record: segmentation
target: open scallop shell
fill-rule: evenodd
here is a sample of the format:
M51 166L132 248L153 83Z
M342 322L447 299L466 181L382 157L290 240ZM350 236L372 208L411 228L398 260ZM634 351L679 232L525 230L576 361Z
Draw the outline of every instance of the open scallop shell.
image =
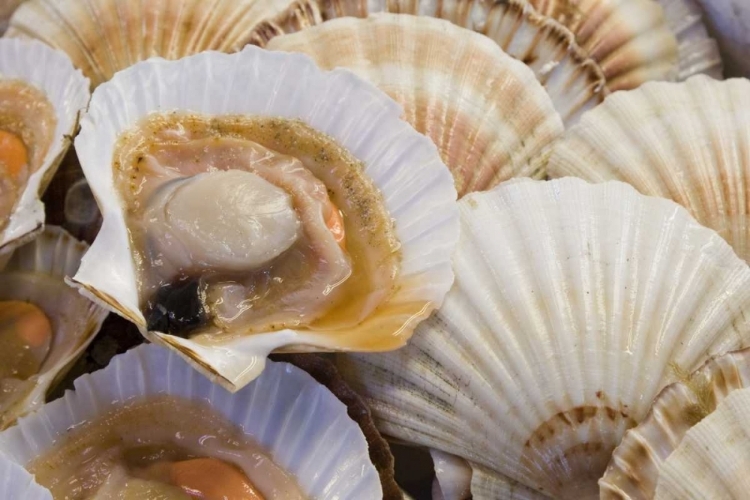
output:
M50 448L65 435L69 428L116 408L126 402L157 395L169 395L207 403L216 411L238 426L267 452L276 463L295 476L304 493L318 500L344 498L381 500L382 490L377 471L370 461L366 441L358 425L348 417L346 406L304 371L286 363L269 363L262 376L236 394L229 393L200 375L174 353L155 345L143 345L114 358L107 368L75 380L75 391L67 391L64 397L46 405L34 414L18 421L17 426L0 434L0 451L24 466Z
M250 46L233 55L209 52L175 61L153 59L124 70L96 90L76 143L77 155L104 217L102 228L73 281L85 293L135 323L148 339L174 348L208 376L234 391L244 386L262 371L266 355L275 349L370 350L379 341L379 348L395 349L406 343L415 325L440 305L454 278L450 261L458 236L458 219L453 180L432 142L399 118L402 108L384 94L346 70L323 72L305 55L274 52ZM397 292L373 314L357 326L343 332L284 330L247 336L211 346L157 332L147 332L144 316L140 310L135 273L121 202L114 186L111 162L114 145L120 133L151 112L178 110L215 115L238 114L273 116L298 119L336 139L365 165L365 170L384 196L385 204L394 221L402 255L400 276L396 279ZM397 307L416 302L425 304L420 314L406 317ZM395 318L403 327L399 331L376 327L383 318Z
M376 14L366 19L348 18L335 19L297 33L274 38L267 44L267 49L306 53L323 69L346 68L378 87L404 107L403 118L417 130L431 138L454 177L459 197L469 192L489 189L509 178L542 175L534 167L563 132L563 125L548 96L528 67L505 54L495 43L483 36L440 19L394 14Z
M4 499L12 500L53 500L52 496L49 491L36 483L33 476L22 467L7 457L0 455L0 497Z
M207 50L230 52L239 50L257 37L256 29L262 21L266 20L276 23L290 23L298 29L306 25L305 3L294 0L271 0L259 2L252 0L150 0L146 2L126 0L28 0L15 11L6 36L35 38L68 53L74 64L84 72L94 87L111 78L117 71L154 56L175 59Z
M47 226L37 239L15 250L0 277L0 300L28 300L43 309L50 319L53 327L53 338L49 353L41 367L39 374L27 379L18 393L19 397L0 410L0 429L9 426L19 417L43 405L47 393L60 380L97 334L108 312L70 290L63 282L64 278L75 273L88 246L74 238L59 227ZM46 289L44 280L53 278L66 294L60 294L60 289Z
M750 5L744 0L697 0L701 5L709 30L718 42L723 56L727 75L750 77L750 59L747 54L750 49Z
M750 456L750 428L748 424L750 413L750 389L743 389L734 392L718 405L715 411L687 432L681 444L666 461L659 476L655 499L663 500L737 499L746 497L750 486L749 464Z
M599 482L603 498L612 498L636 500L654 498L660 473L666 461L679 446L690 429L703 419L712 414L725 398L733 392L750 386L750 349L744 349L711 359L703 367L691 374L678 374L681 380L664 389L655 400L647 418L636 427L628 431L615 451L605 474Z
M552 497L575 498L598 497L597 482L625 431L643 420L655 395L674 378L672 366L693 371L710 356L750 344L750 269L715 232L701 226L681 207L665 199L643 196L622 182L591 185L573 178L543 182L514 179L489 192L469 194L459 202L462 231L454 259L455 283L438 312L421 324L407 347L389 354L339 355L338 362L345 378L366 397L381 431L388 436L453 454L495 472L500 484L512 480Z
M41 166L30 177L5 229L0 231L0 254L8 252L30 240L42 230L44 223L44 207L40 198L71 143L71 138L77 128L79 112L86 107L89 99L89 83L64 54L36 41L28 41L0 39L0 77L21 80L44 92L47 98L54 107L57 123L52 142Z
M750 108L750 81L743 79L719 81L703 76L696 76L683 83L651 82L634 91L612 95L601 106L589 113L555 145L547 166L548 174L553 177L573 175L595 182L617 179L627 182L644 194L669 198L686 207L699 222L714 229L730 243L740 257L750 260L750 219L748 211L748 172L750 168L750 114L741 111Z

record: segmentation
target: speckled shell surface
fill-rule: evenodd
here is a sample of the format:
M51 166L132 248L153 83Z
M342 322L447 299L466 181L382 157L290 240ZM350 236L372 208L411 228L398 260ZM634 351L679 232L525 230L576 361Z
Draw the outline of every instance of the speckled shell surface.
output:
M323 69L346 68L378 87L404 107L403 118L417 130L431 138L454 177L459 197L469 192L486 190L512 177L539 176L543 174L535 167L563 131L563 125L549 97L528 67L507 55L488 38L440 19L399 14L375 14L366 19L348 18L335 19L297 33L274 38L267 45L267 49L306 53Z
M344 376L368 401L382 433L399 439L454 454L543 494L563 498L598 498L597 482L625 431L645 418L654 396L675 379L673 366L692 371L713 355L747 345L750 339L747 321L750 304L750 269L716 233L699 225L683 208L670 201L638 194L631 186L616 182L594 185L570 178L547 182L512 180L489 192L469 194L460 201L461 235L454 261L456 280L441 309L419 327L406 348L391 353L370 355L338 355L338 362Z

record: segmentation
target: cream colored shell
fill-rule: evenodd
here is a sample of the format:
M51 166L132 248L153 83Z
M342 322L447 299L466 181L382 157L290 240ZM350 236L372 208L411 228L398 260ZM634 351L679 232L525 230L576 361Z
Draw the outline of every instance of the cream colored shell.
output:
M454 177L459 195L489 189L511 177L540 176L544 173L535 168L553 143L563 132L563 125L548 96L529 68L507 55L488 38L440 19L394 14L376 14L366 19L348 18L336 19L294 34L274 38L267 45L267 49L307 53L323 69L346 68L378 87L404 107L403 118L417 130L431 138Z
M458 236L458 217L453 179L431 141L400 119L402 108L379 90L346 70L323 72L305 55L274 52L250 46L235 54L207 52L175 61L156 59L138 63L97 88L75 144L83 170L103 213L103 225L73 282L83 292L136 324L148 339L174 349L206 375L234 392L261 374L267 354L277 349L305 351L396 349L406 343L416 325L440 305L453 280L451 258ZM400 243L401 267L394 284L395 292L359 324L346 330L283 330L235 336L226 342L204 343L148 330L141 306L122 202L113 183L112 153L119 135L150 113L176 110L211 115L243 114L298 119L335 139L364 165L364 170L381 192ZM402 326L397 331L381 325L392 321ZM413 304L420 304L419 313L413 314Z
M292 0L150 0L144 1L122 0L28 0L18 8L11 20L7 36L36 38L67 53L76 67L81 68L94 87L112 78L115 73L145 59L158 56L173 60L207 50L230 52L238 51L258 37L257 30L264 20L274 25L293 26L298 30L306 25L307 12L303 3Z
M567 498L598 498L597 482L625 431L645 418L654 396L675 378L672 366L693 371L709 357L750 343L750 269L716 233L698 224L682 207L663 199L642 196L624 182L591 185L575 178L544 182L514 179L489 192L469 194L460 201L461 235L454 259L455 283L440 310L420 326L406 348L386 354L338 356L345 378L366 397L380 430L388 436L450 453L475 463L548 496Z
M713 413L717 407L728 395L742 388L750 387L750 348L713 358L694 373L677 372L677 378L681 380L667 387L655 400L647 418L636 427L627 432L615 451L605 474L599 482L602 499L648 500L654 497L660 473L669 457L679 446L690 429L700 421ZM738 325L741 330L745 327Z
M734 392L718 405L715 411L687 432L681 444L666 461L659 476L655 500L729 500L745 498L750 490L750 418L750 389L742 389Z
M739 256L747 260L750 256L750 193L748 189L750 166L750 114L744 111L750 108L750 81L743 79L719 81L703 76L696 76L683 83L651 82L631 92L614 94L602 105L588 114L555 145L547 167L550 177L573 175L595 182L617 179L630 183L643 194L670 198L686 207L699 222L715 230L730 243Z

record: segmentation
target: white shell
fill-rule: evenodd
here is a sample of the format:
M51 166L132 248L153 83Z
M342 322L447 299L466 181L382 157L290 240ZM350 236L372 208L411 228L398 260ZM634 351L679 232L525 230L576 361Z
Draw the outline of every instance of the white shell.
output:
M22 467L10 459L0 455L0 498L11 500L53 500L52 496L49 491L36 483L33 476Z
M440 310L420 326L407 347L391 353L367 355L338 355L339 365L346 380L366 398L381 431L388 436L457 455L547 495L566 498L598 497L597 482L625 431L644 418L655 395L673 379L672 365L691 371L712 355L750 344L750 269L716 233L697 224L682 207L663 199L642 196L625 183L590 184L571 178L545 182L514 179L489 192L468 194L459 203L463 228L454 260L456 281Z
M85 108L89 99L89 82L72 64L65 54L49 47L38 41L27 41L8 39L0 39L0 77L5 78L22 80L44 92L47 98L54 107L57 123L52 142L41 166L29 179L5 229L0 232L0 254L8 252L28 241L42 230L44 223L44 206L40 199L70 144L71 136L75 134L79 112Z
M20 420L17 426L0 434L0 451L24 466L57 443L70 428L114 409L125 402L156 395L169 395L208 403L216 411L238 426L265 450L276 463L295 476L300 487L305 494L317 500L350 498L381 500L382 489L377 471L370 461L367 442L358 425L348 417L346 406L308 374L290 364L269 362L263 374L240 392L232 394L201 376L173 352L158 346L146 344L114 358L105 369L77 378L74 391L69 391L61 398L44 406L36 413Z
M268 51L251 46L236 54L203 53L173 62L155 59L134 65L96 89L75 146L86 178L100 205L105 222L73 281L89 296L97 298L119 314L134 322L149 339L176 349L200 370L232 391L244 386L261 372L268 353L284 346L303 345L323 350L368 349L364 334L375 314L356 327L334 335L290 329L241 337L220 345L208 346L174 336L146 332L146 323L139 306L133 259L120 200L113 184L111 160L118 135L150 112L180 110L211 114L251 114L297 118L334 138L365 164L365 170L383 194L401 244L402 262L396 285L402 285L389 304L424 301L426 305L421 315L403 319L411 327L399 332L380 332L393 349L402 346L410 335L412 326L440 305L454 278L450 260L459 234L456 195L452 177L431 141L399 118L403 110L387 96L347 71L321 72L307 56Z
M6 428L18 418L42 406L47 393L64 375L95 337L109 312L84 298L72 293L72 299L57 302L70 308L59 318L46 306L42 307L53 322L53 339L49 353L38 374L25 382L28 392L19 400L0 413L0 429ZM20 276L48 275L56 279L64 287L63 279L72 275L77 271L82 257L88 249L88 245L77 240L61 228L48 225L41 234L31 242L16 249L0 276L0 284L11 275ZM31 282L26 286L4 291L0 285L0 300L29 300L41 307L41 303L54 304L54 298L42 299L51 293Z
M744 110L750 109L750 81L743 79L719 81L703 76L697 76L681 83L651 82L635 90L611 95L601 106L586 114L578 125L568 130L563 139L556 143L547 166L550 177L574 175L590 181L622 180L631 184L643 194L670 198L687 208L699 222L715 230L729 242L740 257L750 259L750 215L748 211L750 159L750 114Z
M404 118L417 130L431 138L454 177L459 197L468 192L486 190L512 177L541 176L535 168L554 142L563 132L563 125L549 97L527 66L507 55L487 37L436 18L401 14L376 14L364 19L347 17L332 20L296 33L273 38L265 47L271 50L303 53L312 57L321 69L346 68L378 87L404 107Z
M692 374L678 373L680 381L665 388L654 401L648 416L636 427L628 431L614 453L606 472L599 482L602 499L644 500L654 498L660 472L671 455L680 445L688 431L698 422L713 412L730 393L750 386L750 349L744 349L711 359L702 367Z
M679 446L666 461L659 476L655 499L660 500L729 500L745 498L750 490L750 426L750 389L742 389L732 393L718 406L714 412L688 431Z
M727 75L750 77L750 59L747 54L750 49L750 4L745 0L697 0L703 9L706 21L712 34L718 41L725 63Z

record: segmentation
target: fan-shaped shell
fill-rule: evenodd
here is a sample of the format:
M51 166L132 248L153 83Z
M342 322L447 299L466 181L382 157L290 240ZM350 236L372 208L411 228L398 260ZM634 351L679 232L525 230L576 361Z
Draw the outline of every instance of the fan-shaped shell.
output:
M347 414L347 408L334 395L305 372L289 364L269 362L267 370L251 384L236 394L231 394L202 377L174 353L155 345L143 345L117 357L104 369L76 379L74 392L69 391L61 398L44 406L37 412L19 421L17 426L0 434L0 451L24 466L51 448L73 427L116 409L126 403L151 396L168 395L206 403L241 429L265 450L276 463L295 476L300 487L311 498L321 499L354 498L365 500L378 500L382 498L382 490L377 471L370 461L366 440L359 427Z
M664 389L654 401L648 417L636 427L628 431L615 451L605 474L599 482L603 498L636 499L654 499L658 479L665 463L682 442L688 432L699 422L713 413L726 397L735 391L750 386L750 348L713 358L694 373L678 373L679 381Z
M53 500L49 491L39 485L34 481L34 477L22 467L10 459L0 455L0 495L6 499L41 500Z
M54 108L57 121L53 139L41 165L29 178L19 200L14 208L7 226L0 231L0 254L9 252L33 238L42 230L44 223L44 207L40 198L49 183L71 142L71 137L77 129L79 112L86 107L89 99L88 82L63 53L52 49L37 41L28 41L0 39L0 75L4 78L22 81L42 91Z
M455 283L440 310L420 326L407 347L389 354L338 356L343 375L366 397L382 433L456 455L552 497L584 498L598 495L597 482L625 431L644 419L655 394L674 379L673 365L690 371L714 355L749 343L750 269L716 233L698 224L683 208L667 200L642 196L625 183L588 184L575 178L545 182L512 180L489 192L469 194L460 201L461 235L454 259Z
M534 167L556 139L563 134L563 126L548 96L528 67L505 54L495 43L481 35L435 18L393 14L377 14L366 19L348 18L336 19L291 35L276 37L269 42L267 49L307 53L323 69L346 68L380 88L404 107L403 118L417 130L431 138L440 151L443 160L453 173L459 197L468 192L486 190L511 177L541 175Z
M306 26L307 12L306 2L293 0L272 0L259 2L252 0L156 0L142 1L120 0L28 0L18 8L13 16L6 36L35 38L66 52L75 64L90 80L93 87L112 78L115 73L140 61L156 56L175 59L207 50L230 52L238 51L257 37L256 28L263 21L300 28Z
M687 208L699 222L714 229L730 243L740 257L750 259L750 232L748 182L750 167L750 115L741 110L750 109L750 81L743 79L716 81L704 76L696 76L683 83L651 82L634 91L613 95L601 106L589 113L556 144L548 164L549 175L553 177L572 175L596 182L615 179L628 182L643 194L670 198Z
M88 249L88 245L75 239L59 227L48 226L35 240L15 250L0 277L0 300L20 300L29 301L43 309L52 322L53 337L49 352L38 374L26 380L17 397L0 409L0 430L14 423L17 418L30 412L42 405L49 390L53 389L97 334L108 312L75 293L60 295L60 289L46 289L46 279L52 278L58 287L70 292L62 280L77 271L82 257Z
M750 456L750 429L748 425L748 417L750 413L750 389L742 389L732 393L721 403L714 412L687 432L681 444L667 460L659 477L655 498L662 500L696 500L708 498L719 500L731 500L745 497L750 489L750 476L748 472Z
M701 6L710 31L719 43L726 68L726 75L750 77L750 61L747 56L750 45L750 4L742 0L697 0Z
M384 94L351 73L341 70L324 73L305 55L274 52L251 46L236 54L205 53L175 61L153 59L130 67L96 90L75 145L84 172L104 216L102 228L73 281L85 292L136 324L149 339L177 350L199 369L228 388L237 390L262 372L265 358L274 349L361 350L365 351L395 349L406 342L416 324L439 306L453 279L450 260L457 238L458 226L454 182L432 142L399 118L402 109ZM381 192L401 246L401 269L395 284L395 292L361 323L344 331L286 329L237 337L227 342L208 345L157 332L148 332L145 318L140 309L135 269L123 213L124 206L113 184L112 151L120 133L151 112L176 110L213 115L242 114L298 119L337 140L364 164L364 170Z

